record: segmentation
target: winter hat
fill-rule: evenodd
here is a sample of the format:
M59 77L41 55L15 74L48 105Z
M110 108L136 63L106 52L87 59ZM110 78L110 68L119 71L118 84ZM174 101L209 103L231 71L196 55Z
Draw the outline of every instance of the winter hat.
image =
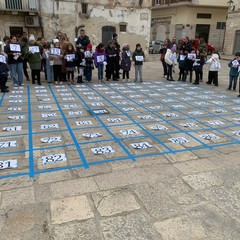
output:
M141 47L141 44L137 43L139 44L136 44L136 48Z
M171 51L176 52L177 49L176 44L173 44L172 49L171 47Z
M59 40L57 39L53 39L53 42L54 44L59 42Z
M240 52L236 52L235 55L236 56L240 56Z
M34 41L35 43L36 40L34 36L35 35L30 35L29 39L29 43L30 41Z
M92 44L88 44L87 47L88 49L92 49Z

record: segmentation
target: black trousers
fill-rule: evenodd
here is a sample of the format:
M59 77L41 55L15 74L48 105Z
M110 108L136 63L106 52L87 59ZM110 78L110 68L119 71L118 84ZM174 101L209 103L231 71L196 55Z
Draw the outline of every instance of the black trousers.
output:
M35 69L31 70L32 82L34 84L35 84L35 80L37 80L38 84L40 84L40 71L42 70L33 70Z
M125 75L128 80L129 78L129 71L127 71L123 70L123 79L125 79Z
M26 78L29 79L29 75L27 71L27 62L25 59L23 62L23 71Z
M53 69L54 79L55 83L57 81L61 82L62 80L62 66L60 65L53 65Z
M2 92L6 87L6 83L8 78L6 77L0 77L0 87Z
M172 79L172 71L173 65L171 65L167 64L167 77L168 81L170 79Z
M212 83L217 86L218 86L218 71L209 71L208 74L208 82L206 83L210 84Z
M166 76L167 74L167 65L165 61L162 61L162 63L164 74L162 75Z
M196 80L195 78L195 83L199 83L200 78L201 74L201 70L199 71L200 70L195 70L195 74Z
M115 64L113 63L108 63L106 66L106 77L107 79L111 79L111 76L113 80L115 77Z
M71 80L73 81L74 79L74 71L67 71L67 79L68 81ZM70 80L70 78L71 78L71 79Z

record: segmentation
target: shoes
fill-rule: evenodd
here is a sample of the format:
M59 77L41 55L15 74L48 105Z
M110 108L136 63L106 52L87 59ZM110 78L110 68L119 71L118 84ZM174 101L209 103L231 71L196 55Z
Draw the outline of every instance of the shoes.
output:
M126 82L124 78L123 81L124 84Z
M1 89L1 93L2 92L4 93L9 92L9 90L5 88L6 89Z
M103 82L99 79L98 82L99 83Z
M197 82L192 83L195 85L199 85L199 83Z
M143 82L142 78L141 80L140 78L140 82Z
M218 84L213 85L216 86L218 86Z
M230 91L232 89L228 88L227 87L226 91Z
M30 78L27 78L26 81L30 81Z
M59 84L62 85L63 83L64 82L60 81Z
M18 84L14 84L14 87L18 87Z
M236 89L233 89L234 92L236 92Z
M126 82L130 82L129 78L128 80L127 78Z
M40 83L38 83L38 85L43 85Z
M25 86L25 84L23 83L21 84L19 85L21 86Z
M10 87L6 86L4 87L7 89Z
M135 79L134 82L137 82L137 79Z
M205 83L211 85L211 83L207 82Z
M54 85L58 85L58 81L53 82L56 84Z

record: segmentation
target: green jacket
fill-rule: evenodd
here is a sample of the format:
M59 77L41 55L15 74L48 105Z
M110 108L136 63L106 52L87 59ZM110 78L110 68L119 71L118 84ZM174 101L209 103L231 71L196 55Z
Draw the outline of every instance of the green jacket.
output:
M36 42L32 45L28 44L29 45L25 48L25 52L24 57L29 63L38 63L40 62L41 64L41 55L42 49L43 51L42 45L41 45ZM39 48L39 52L33 53L32 54L29 50L29 46L30 47L33 46L38 46Z

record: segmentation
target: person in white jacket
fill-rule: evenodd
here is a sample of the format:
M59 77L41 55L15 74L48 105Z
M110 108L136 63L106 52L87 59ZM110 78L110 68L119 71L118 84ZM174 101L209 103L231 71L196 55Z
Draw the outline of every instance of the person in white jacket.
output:
M212 82L215 86L218 86L218 72L221 67L219 54L215 52L216 53L213 53L210 59L206 61L206 64L209 64L208 81L205 83L211 85Z
M170 81L174 81L172 75L173 66L177 64L176 51L175 53L174 49L167 49L167 51L165 57L165 61L167 65L167 80Z

